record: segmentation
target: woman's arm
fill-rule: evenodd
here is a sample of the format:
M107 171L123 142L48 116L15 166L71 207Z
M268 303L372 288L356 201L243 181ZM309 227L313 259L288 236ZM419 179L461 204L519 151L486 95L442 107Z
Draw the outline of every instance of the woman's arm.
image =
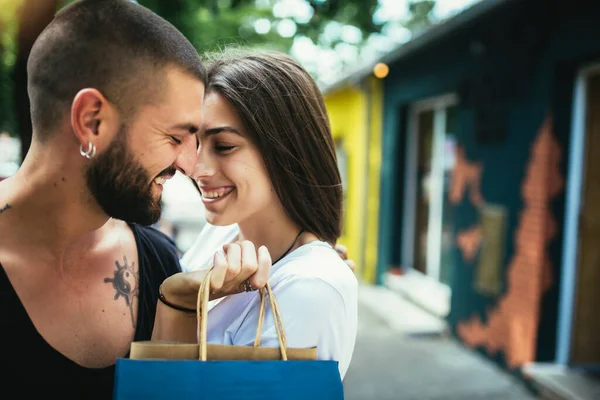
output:
M196 310L199 288L208 270L203 271L181 272L168 277L161 286L161 290L166 302L158 301L153 332L152 340L192 342L197 342L197 327ZM269 252L263 245L257 251L252 243L248 241L243 242L230 244L215 253L213 272L210 279L211 300L238 293L244 291L246 280L254 290L264 287L268 279L272 262ZM175 306L168 306L165 302ZM189 309L184 311L179 309Z
M154 327L152 334L152 341L172 341L188 343L197 343L197 328L198 324L195 312L189 312L176 310L166 305L159 301L157 305Z

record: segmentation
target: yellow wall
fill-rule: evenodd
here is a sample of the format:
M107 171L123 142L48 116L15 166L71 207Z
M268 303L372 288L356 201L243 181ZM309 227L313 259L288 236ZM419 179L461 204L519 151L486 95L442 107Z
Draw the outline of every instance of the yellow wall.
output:
M382 155L383 88L382 81L376 78L370 78L368 84L371 95L370 112L371 110L370 127L371 131L370 133L368 149L369 153L368 186L367 212L368 218L366 223L366 227L365 264L367 267L364 274L364 279L369 282L375 283L377 276L377 255L378 245L379 221L380 186Z
M382 95L380 81L367 79L362 86L345 87L325 95L325 101L331 124L334 139L340 142L347 155L347 198L344 207L344 230L339 242L347 246L349 255L357 264L356 274L368 282L374 282L376 275L378 222L379 218L379 187L381 156L381 123Z

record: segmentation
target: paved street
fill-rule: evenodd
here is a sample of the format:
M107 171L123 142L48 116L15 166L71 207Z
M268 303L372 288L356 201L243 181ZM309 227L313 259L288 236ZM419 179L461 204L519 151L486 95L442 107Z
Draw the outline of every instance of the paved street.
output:
M531 400L535 398L521 383L476 353L464 348L461 344L439 335L426 335L424 322L428 315L422 315L419 325L420 335L406 335L410 328L410 319L414 320L421 311L410 303L396 299L395 309L407 316L404 328L386 318L381 316L381 311L373 311L374 304L381 304L382 296L392 296L388 293L362 293L359 311L359 331L353 360L345 379L344 387L347 400L490 400ZM432 321L430 333L437 329Z

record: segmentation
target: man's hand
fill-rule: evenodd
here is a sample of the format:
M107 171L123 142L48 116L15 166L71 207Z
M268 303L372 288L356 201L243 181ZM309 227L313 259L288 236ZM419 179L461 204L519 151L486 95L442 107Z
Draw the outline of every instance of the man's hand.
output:
M355 264L353 260L347 258L347 248L343 245L339 244L335 244L335 249L340 256L346 263L351 269L353 271L355 271Z
M272 260L267 248L263 246L256 250L253 243L249 241L227 244L217 251L214 257L214 265L210 283L211 301L224 296L247 291L253 291L264 287L268 281ZM208 269L195 271L178 273L166 279L162 285L162 292L168 301L181 307L196 309L198 292L201 284L208 271Z

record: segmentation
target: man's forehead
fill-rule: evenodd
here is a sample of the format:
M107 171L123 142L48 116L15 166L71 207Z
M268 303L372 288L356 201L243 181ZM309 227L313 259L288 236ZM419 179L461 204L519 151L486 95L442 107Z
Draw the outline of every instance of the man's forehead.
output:
M177 67L167 67L164 74L163 79L169 84L166 86L173 86L178 88L174 90L179 93L181 90L188 89L188 91L196 91L201 90L202 96L204 93L205 83L200 79L196 76L184 71Z
M157 79L163 79L162 84L159 85L160 89L154 95L158 101L155 101L147 107L144 113L147 120L160 125L164 128L170 128L180 130L187 130L200 125L202 118L202 111L204 95L204 83L199 79L176 68L169 68L162 77L157 76Z
M145 124L149 124L162 130L196 132L203 121L202 104L198 104L186 102L181 102L163 101L157 104L151 104L142 108L136 119Z

